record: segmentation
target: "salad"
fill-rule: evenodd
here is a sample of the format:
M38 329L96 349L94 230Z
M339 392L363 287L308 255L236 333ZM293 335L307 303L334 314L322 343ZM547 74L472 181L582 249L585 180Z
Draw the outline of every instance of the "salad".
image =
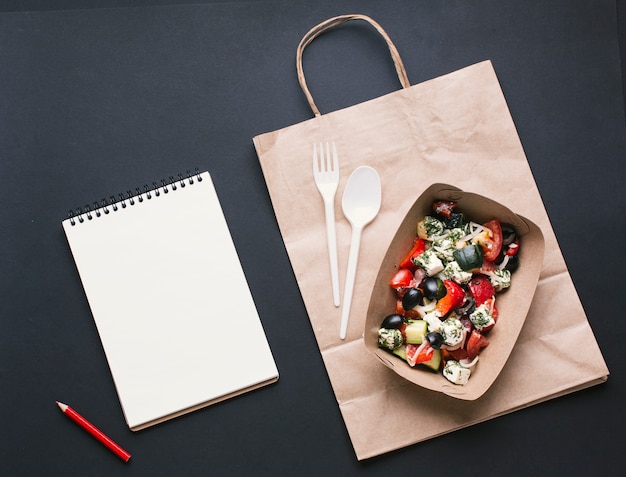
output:
M454 201L435 201L432 205L432 212L417 223L417 232L412 248L400 263L398 270L391 278L389 284L397 295L396 310L382 320L378 333L378 346L406 361L410 367L418 366L440 372L452 383L462 385L466 384L483 348L489 345L488 335L499 319L495 296L511 286L511 275L519 266L520 241L513 227L496 219L480 224L467 218Z

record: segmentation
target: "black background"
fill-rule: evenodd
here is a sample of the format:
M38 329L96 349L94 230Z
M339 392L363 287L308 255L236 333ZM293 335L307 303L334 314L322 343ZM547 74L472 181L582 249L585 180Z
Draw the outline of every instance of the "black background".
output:
M626 149L623 83L626 19L625 0L463 1L400 0L203 2L96 0L3 2L0 18L0 292L0 475L455 475L625 475L622 443L626 427L624 284L626 222L624 218ZM251 137L311 118L311 113L295 77L295 48L301 37L316 23L341 13L365 13L379 22L394 39L413 85L485 59L492 60L572 277L612 375L607 383L363 462L356 460L318 349L277 226ZM68 209L195 167L210 170L281 374L277 384L134 434L126 427L93 321L60 224ZM309 86L323 114L399 89L385 43L364 23L353 23L319 37L305 52L304 67ZM134 454L129 464L122 463L62 416L54 400L66 401ZM227 318L236 330L236 302ZM175 266L176 256L163 263L163 271Z

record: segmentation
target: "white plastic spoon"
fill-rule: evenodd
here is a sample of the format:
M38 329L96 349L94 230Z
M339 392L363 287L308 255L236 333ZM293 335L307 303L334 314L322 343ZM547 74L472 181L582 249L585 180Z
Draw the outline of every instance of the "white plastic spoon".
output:
M340 330L340 339L345 339L346 335L358 259L362 229L374 219L380 210L381 202L381 184L379 175L374 169L368 166L361 166L356 169L349 178L342 197L342 209L345 216L352 226L352 231L345 286L344 291Z

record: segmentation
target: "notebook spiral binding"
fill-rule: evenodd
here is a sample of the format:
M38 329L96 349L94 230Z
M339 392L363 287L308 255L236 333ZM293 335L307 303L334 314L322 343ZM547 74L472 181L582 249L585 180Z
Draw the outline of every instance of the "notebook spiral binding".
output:
M129 190L125 193L120 193L116 198L113 194L108 199L104 198L100 201L96 201L83 207L68 210L68 217L72 226L104 215L124 209L128 206L133 206L146 200L150 200L154 197L160 197L161 193L168 194L170 190L175 191L188 185L193 185L195 181L201 182L202 178L197 167L193 174L189 170L184 174L178 174L178 177L171 176L167 179L161 179L160 184L156 182L152 182L152 188L146 184L142 187L135 188L135 191Z

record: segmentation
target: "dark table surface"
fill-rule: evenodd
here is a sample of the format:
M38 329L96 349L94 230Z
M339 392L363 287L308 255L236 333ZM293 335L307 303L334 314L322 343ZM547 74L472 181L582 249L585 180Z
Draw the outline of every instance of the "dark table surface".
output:
M2 305L0 316L0 476L160 475L626 475L622 443L626 433L626 360L621 352L626 341L623 294L626 226L626 136L622 74L626 4L624 0L475 1L471 2L413 0L200 2L96 0L3 2L0 18L0 249ZM402 56L413 85L485 59L492 60L578 293L612 374L606 383L363 462L356 461L286 254L251 140L253 136L309 119L311 114L295 74L295 47L308 28L338 13L368 13L387 30ZM69 208L196 166L211 172L280 371L279 383L134 434L126 427L102 350L60 223ZM399 87L383 41L364 25L345 26L318 39L305 53L306 76L322 112L335 110L393 91ZM124 465L63 417L54 400L68 401L133 453L132 461Z

